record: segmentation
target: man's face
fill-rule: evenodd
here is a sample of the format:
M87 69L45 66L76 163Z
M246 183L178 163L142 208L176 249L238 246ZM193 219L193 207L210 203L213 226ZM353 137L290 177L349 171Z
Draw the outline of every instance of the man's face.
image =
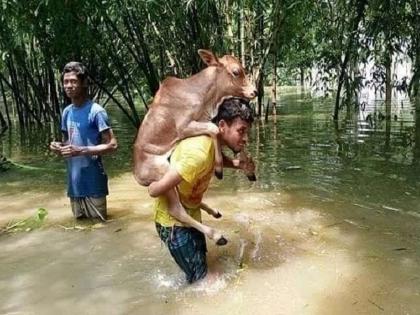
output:
M236 153L240 152L244 148L248 141L248 134L250 127L251 127L249 123L245 121L238 117L233 120L230 126L223 119L219 123L219 128L220 132L219 135L223 145L227 145L232 151Z
M73 99L81 97L85 92L86 87L85 86L83 81L79 78L78 78L76 73L74 72L69 72L64 74L63 79L63 84L66 95L71 99Z

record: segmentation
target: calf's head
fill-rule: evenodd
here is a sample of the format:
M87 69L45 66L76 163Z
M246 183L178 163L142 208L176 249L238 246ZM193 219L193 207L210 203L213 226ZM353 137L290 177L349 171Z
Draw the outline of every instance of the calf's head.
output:
M225 96L230 96L244 98L249 100L255 98L257 94L256 88L249 80L241 63L234 57L230 55L226 55L218 59L211 51L200 49L198 53L205 64L210 67L212 66L216 67L217 75L216 83L218 91Z

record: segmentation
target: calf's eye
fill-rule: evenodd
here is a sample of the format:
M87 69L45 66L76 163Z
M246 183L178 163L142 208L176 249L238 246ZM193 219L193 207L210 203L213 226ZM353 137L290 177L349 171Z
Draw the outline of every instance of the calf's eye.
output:
M233 77L234 76L236 77L239 76L240 72L240 70L236 68L232 70Z

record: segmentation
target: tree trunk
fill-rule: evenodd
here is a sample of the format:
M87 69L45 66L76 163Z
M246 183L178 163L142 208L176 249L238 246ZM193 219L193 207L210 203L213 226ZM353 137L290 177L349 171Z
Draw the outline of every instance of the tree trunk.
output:
M233 46L234 38L232 26L232 19L231 15L232 11L230 9L231 3L230 5L229 0L225 0L225 7L226 25L226 29L227 29L226 33L227 49L230 54L233 54L234 52L234 44Z
M385 116L388 121L391 117L391 110L392 90L391 80L392 76L391 70L392 62L392 51L388 50L385 64L386 69L385 88L385 95L386 93L385 102L385 108L386 112Z
M264 73L262 69L260 72L259 78L257 82L258 99L257 100L257 111L256 113L258 117L262 116L262 107L264 96Z
M237 22L240 23L240 56L242 65L245 69L246 64L245 57L245 26L244 9L243 2L241 2L240 15L240 20Z
M420 35L418 31L412 34L412 41L413 51L412 62L413 60L412 69L413 75L411 80L409 84L409 95L415 100L416 108L420 115ZM418 15L414 14L412 18L413 29L420 30L420 20L418 19ZM411 1L412 12L419 12L420 4L418 0Z
M2 79L0 77L0 87L2 94L3 101L5 109L6 115L8 126L11 126L11 120L8 105L6 94Z
M131 24L132 20L127 16L123 16L125 17L124 21L127 31L130 36L130 40L127 40L119 29L114 21L109 17L105 11L101 11L104 17L104 22L109 31L116 34L131 55L134 59L139 67L145 75L151 94L154 95L159 87L159 81L157 77L156 72L152 63L150 57L146 43L145 43L142 31L137 23ZM141 51L145 55L143 56L144 60L142 60L141 55ZM135 50L133 49L133 45L137 49ZM122 6L123 9L126 6ZM134 34L134 30L135 32L135 37Z
M143 65L143 69L147 69L145 73L146 77L148 81L151 92L153 96L157 91L159 87L159 81L155 67L151 60L150 54L149 52L149 48L144 37L144 29L137 23L132 15L126 7L127 29L129 29L131 25L137 39L134 43L140 45L144 61Z
M390 149L390 145L391 131L391 119L386 119L385 124L386 124L385 129L385 150L387 153Z
M23 127L24 127L24 118L21 104L23 101L20 95L19 87L16 80L15 68L12 62L11 58L7 61L7 65L10 77L11 82L9 84L9 81L3 76L1 72L0 71L0 75L5 83L8 85L13 95L14 100L16 105L16 109L18 117L19 124Z
M61 118L61 113L59 101L59 93L57 87L57 82L55 78L54 72L50 56L48 56L49 63L48 63L46 71L47 71L47 84L49 87L49 94L50 102L51 106L50 106L49 110L51 114L51 118L54 120L59 119L60 116Z
M415 137L413 153L413 163L420 166L420 108L418 107L417 106L415 113Z
M300 84L303 89L304 87L304 69L302 66L300 69Z
M414 99L416 104L417 109L420 111L420 40L419 38L419 43L417 43L416 55L415 56L412 68L413 75L409 84L409 93L412 99Z
M269 111L271 103L269 99L266 104L265 109L264 121L267 122L268 120Z
M271 92L272 106L272 114L275 118L276 116L277 96L277 52L276 50L273 56L273 79Z
M363 17L365 13L365 7L368 0L359 0L357 4L357 14L354 20L353 19L353 24L350 31L350 35L348 41L344 59L340 66L340 73L338 82L336 99L335 103L333 120L338 121L338 117L340 106L341 91L343 86L345 76L348 63L350 59L351 52L357 34L358 26Z
M1 134L6 130L8 129L8 125L1 111L0 112L0 134Z

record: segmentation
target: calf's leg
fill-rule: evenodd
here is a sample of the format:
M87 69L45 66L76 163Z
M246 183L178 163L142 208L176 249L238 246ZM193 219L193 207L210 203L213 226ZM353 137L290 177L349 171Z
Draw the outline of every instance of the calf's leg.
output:
M168 199L168 203L169 213L175 218L181 222L200 231L209 238L215 241L217 245L225 245L227 242L226 238L218 231L197 221L188 214L182 205L179 200L179 196L175 188L172 188L164 193L164 196Z

